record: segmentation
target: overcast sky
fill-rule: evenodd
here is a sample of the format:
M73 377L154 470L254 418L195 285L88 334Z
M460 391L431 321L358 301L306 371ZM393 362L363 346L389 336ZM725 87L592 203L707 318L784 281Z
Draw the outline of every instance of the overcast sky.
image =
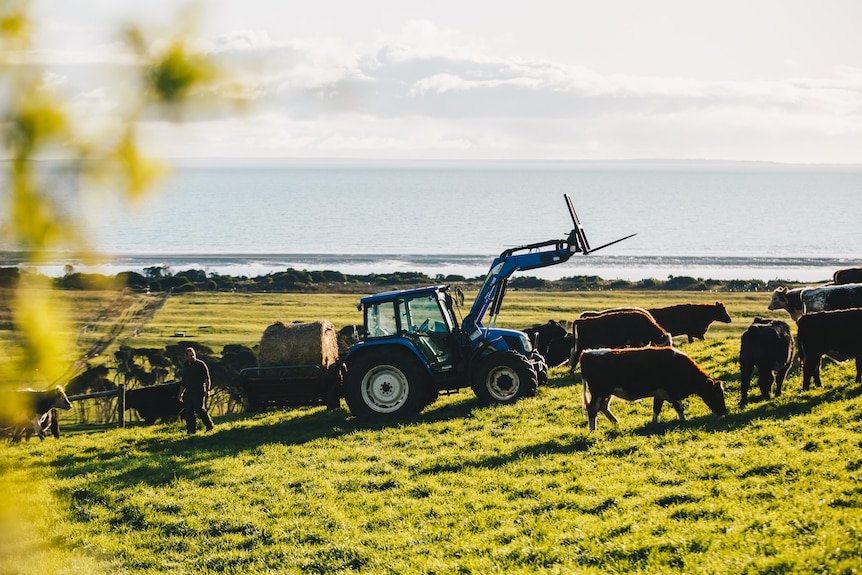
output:
M233 66L254 100L247 112L203 111L179 127L153 121L144 126L151 154L173 157L225 157L599 160L630 159L691 159L862 164L862 2L855 0L601 0L458 0L411 1L405 0L212 0L201 3L196 33L201 45L222 63ZM125 48L117 42L119 25L131 21L154 29L175 23L182 3L176 0L35 0L32 5L40 27L38 60L50 66L52 80L81 121L105 119L123 98L111 66L124 62Z

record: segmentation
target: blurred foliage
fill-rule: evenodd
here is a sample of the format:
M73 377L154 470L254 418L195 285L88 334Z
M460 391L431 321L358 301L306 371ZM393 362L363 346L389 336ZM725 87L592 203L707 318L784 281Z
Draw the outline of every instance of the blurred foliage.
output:
M144 196L167 168L159 162L146 157L140 145L139 122L144 116L163 115L174 121L183 118L181 113L223 77L213 63L190 47L189 30L180 30L172 39L158 41L158 33L148 34L138 27L129 27L121 36L135 57L138 82L131 95L124 91L121 115L94 138L89 127L76 125L66 105L71 99L45 81L45 71L21 56L36 48L31 41L35 23L28 13L29 3L19 0L0 3L0 88L6 189L4 210L8 215L1 230L6 240L25 257L26 264L37 265L53 252L68 252L86 260L93 250L79 233L81 216L76 211L62 208L56 183L48 182L38 168L41 158L63 158L71 167L66 177L76 179L74 189L87 193L114 193L131 202ZM58 340L56 324L64 315L50 295L51 282L35 274L23 274L15 286L12 308L18 347L0 367L0 382L7 387L23 383L41 388L55 382L68 368L56 361L66 343Z
M63 83L52 82L48 70L29 57L38 52L34 41L36 26L27 0L0 0L0 125L2 129L2 162L4 190L0 233L7 244L24 257L24 267L39 265L52 253L63 252L88 261L92 249L82 237L83 209L75 209L80 197L68 197L68 188L83 196L96 193L118 195L125 201L136 201L145 195L166 169L161 163L146 157L139 135L140 120L165 117L170 121L182 120L182 110L196 103L199 95L210 94L220 75L215 65L191 48L189 30L172 31L166 41L163 30L146 31L134 25L121 35L133 56L137 83L114 77L106 92L114 99L116 116L102 118L88 125L72 112L73 95L62 93ZM52 281L38 274L25 273L6 283L14 335L0 358L0 388L29 387L43 389L74 376L67 359L74 343L61 334L66 311L52 292ZM71 561L66 546L50 545L44 518L25 513L38 487L21 487L13 492L6 490L0 502L0 573L23 573L26 565L44 572L73 572L72 565L79 565L84 573L99 570L85 562ZM61 159L66 166L63 185L47 176L39 161ZM0 427L17 424L22 405L0 404ZM49 508L51 504L45 494L38 496L39 507Z

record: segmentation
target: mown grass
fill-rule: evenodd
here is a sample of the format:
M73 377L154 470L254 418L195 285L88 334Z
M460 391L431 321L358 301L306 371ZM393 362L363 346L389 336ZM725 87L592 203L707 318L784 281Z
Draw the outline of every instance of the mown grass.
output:
M2 446L0 490L15 499L3 508L8 515L23 514L25 529L3 538L0 572L144 573L854 573L862 563L862 399L850 365L826 365L823 388L801 393L797 369L793 369L783 397L738 409L738 335L749 325L748 314L764 315L768 295L722 294L735 322L713 325L704 342L679 344L711 373L726 380L730 415L714 417L697 397L686 401L688 421L680 422L668 407L658 424L650 424L650 402L611 404L621 423L616 427L600 418L598 431L589 433L581 406L580 376L556 367L538 395L511 406L480 407L469 391L441 398L420 415L386 424L360 423L343 409L306 408L219 417L214 434L186 437L181 423L90 432L65 429L62 439ZM229 297L188 298L199 303L183 317L181 297L171 298L153 322L180 322L215 325L207 316L226 320L225 338L260 331L273 319L328 317L339 324L340 296L308 302L299 295L296 306L237 306ZM500 320L515 327L598 307L659 304L659 297L602 293L557 295L512 292ZM693 300L699 294L675 293L670 303ZM266 295L262 301L278 303L284 296ZM357 296L347 296L353 311Z

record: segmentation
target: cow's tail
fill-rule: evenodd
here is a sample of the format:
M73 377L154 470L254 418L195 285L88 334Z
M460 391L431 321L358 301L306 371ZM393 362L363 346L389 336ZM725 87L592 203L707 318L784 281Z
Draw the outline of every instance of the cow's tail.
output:
M579 358L577 342L577 327L578 321L577 319L572 322L572 350L570 353L569 364L570 362L570 373L573 375L577 366Z
M586 414L587 409L590 399L587 388L587 381L582 372L582 409Z

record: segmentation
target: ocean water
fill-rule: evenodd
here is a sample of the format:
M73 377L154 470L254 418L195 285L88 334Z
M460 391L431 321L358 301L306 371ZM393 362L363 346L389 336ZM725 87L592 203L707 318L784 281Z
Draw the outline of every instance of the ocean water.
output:
M508 248L567 237L572 225L562 194L570 195L592 247L635 232L636 236L587 256L576 254L565 264L518 273L552 279L577 275L634 280L684 275L720 279L782 279L812 282L827 280L836 268L862 265L862 236L858 227L862 210L862 167L688 162L510 162L288 162L260 161L239 163L187 162L179 166L141 205L128 206L107 193L93 197L62 176L54 176L68 207L87 217L86 235L108 258L94 269L62 256L42 270L58 276L69 263L77 269L110 273L162 264L175 272L192 268L219 273L254 276L288 268L337 270L347 273L421 271L430 274L484 275L492 258ZM16 265L12 245L0 243L0 265Z

